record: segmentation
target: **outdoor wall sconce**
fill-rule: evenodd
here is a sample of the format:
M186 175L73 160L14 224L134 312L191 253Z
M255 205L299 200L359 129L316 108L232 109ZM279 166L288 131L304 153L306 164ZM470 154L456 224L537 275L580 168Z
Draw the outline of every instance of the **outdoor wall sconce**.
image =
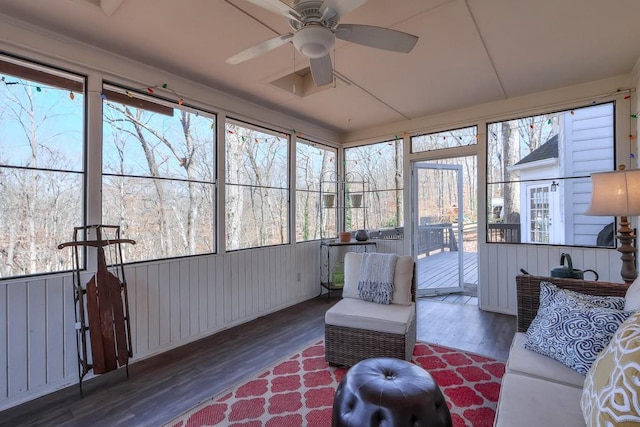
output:
M556 192L559 185L554 179L550 187L550 191L552 192Z

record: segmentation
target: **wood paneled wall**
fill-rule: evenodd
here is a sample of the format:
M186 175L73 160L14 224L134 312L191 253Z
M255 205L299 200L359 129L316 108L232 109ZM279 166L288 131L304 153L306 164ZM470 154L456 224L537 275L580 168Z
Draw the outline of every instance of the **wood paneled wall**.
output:
M319 295L319 242L304 243L241 251L220 255L203 256L126 266L125 275L128 285L134 358L131 363L216 332ZM4 409L78 382L73 286L71 274L61 274L0 283L0 410ZM82 274L83 283L89 280L92 273Z
M571 254L574 268L583 269L592 269L597 271L601 280L622 283L620 272L621 264L619 252L609 249L583 248L536 245L480 244L478 253L479 273L479 299L481 308L502 313L515 314L517 306L515 276L521 273L521 268L534 275L549 276L551 268L560 265L560 257L563 252ZM592 273L585 273L585 279L593 279Z

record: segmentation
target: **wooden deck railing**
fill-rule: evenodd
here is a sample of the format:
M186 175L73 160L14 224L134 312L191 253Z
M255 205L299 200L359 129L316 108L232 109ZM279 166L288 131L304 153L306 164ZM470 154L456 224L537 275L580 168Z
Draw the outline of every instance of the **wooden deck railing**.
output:
M422 225L418 226L418 245L417 249L418 255L424 254L429 255L432 251L437 250L443 251L448 248L451 251L457 251L458 247L453 227L451 223L442 223L438 224Z
M521 243L521 224L517 223L488 223L488 241L491 242L514 243Z

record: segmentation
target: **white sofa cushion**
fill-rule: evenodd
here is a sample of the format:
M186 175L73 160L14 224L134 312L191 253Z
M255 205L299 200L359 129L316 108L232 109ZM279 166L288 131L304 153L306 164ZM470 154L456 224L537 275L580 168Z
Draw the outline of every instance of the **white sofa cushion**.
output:
M413 276L413 259L409 256L399 256L397 260L394 275L394 290L391 304L412 305L411 292L411 284ZM358 288L358 284L360 276L360 269L363 253L347 252L344 258L344 285L342 294L343 298L352 298L359 299Z
M585 376L566 366L560 362L553 359L530 350L524 349L523 345L527 338L526 333L516 333L512 343L506 367L507 371L538 377L579 388L582 388L585 380Z
M553 427L584 426L585 424L580 406L581 389L566 385L515 373L509 372L503 377L497 414L494 427Z
M407 333L409 326L415 315L415 308L413 303L409 306L395 304L383 305L365 301L355 298L344 298L325 312L325 323L330 325L339 326L383 332L403 335Z
M624 310L629 311L635 311L640 310L640 276L638 276L628 289L625 295L625 303Z

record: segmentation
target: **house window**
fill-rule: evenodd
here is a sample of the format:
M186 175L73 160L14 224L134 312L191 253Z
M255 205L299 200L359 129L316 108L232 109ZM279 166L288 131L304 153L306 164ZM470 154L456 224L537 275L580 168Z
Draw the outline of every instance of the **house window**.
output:
M216 119L214 115L115 87L104 87L103 120L103 142L102 215L104 224L120 225L122 236L136 240L137 245L125 245L123 257L126 262L140 261L211 253L215 251L215 200L216 192L215 163Z
M226 195L226 249L233 250L284 244L289 243L289 136L273 131L238 121L228 120L225 127L226 165L225 169L226 179L225 191Z
M362 176L369 185L365 190L364 201L367 229L380 229L398 227L403 226L403 139L396 139L389 141L345 149L345 176L353 173L357 176ZM360 227L361 219L356 216L362 214L356 211L352 217L347 210L345 222L345 230L351 230Z
M614 125L615 103L602 104L494 123L490 123L487 128L488 145L487 156L487 242L547 244L583 246L612 246L611 225L615 218L586 215L591 193L591 173L614 170L615 166L614 145Z
M296 238L298 242L318 239L322 236L336 236L336 224L335 209L326 210L326 215L322 216L323 224L319 223L321 219L320 210L320 184L323 177L335 176L336 170L336 149L301 139L297 139L296 146Z
M83 77L5 57L0 57L0 278L4 278L68 270L72 268L71 252L58 250L57 245L71 239L73 227L84 225L84 215L85 81Z
M413 136L411 139L411 152L414 153L429 151L472 145L477 144L477 126L450 130L429 134Z

